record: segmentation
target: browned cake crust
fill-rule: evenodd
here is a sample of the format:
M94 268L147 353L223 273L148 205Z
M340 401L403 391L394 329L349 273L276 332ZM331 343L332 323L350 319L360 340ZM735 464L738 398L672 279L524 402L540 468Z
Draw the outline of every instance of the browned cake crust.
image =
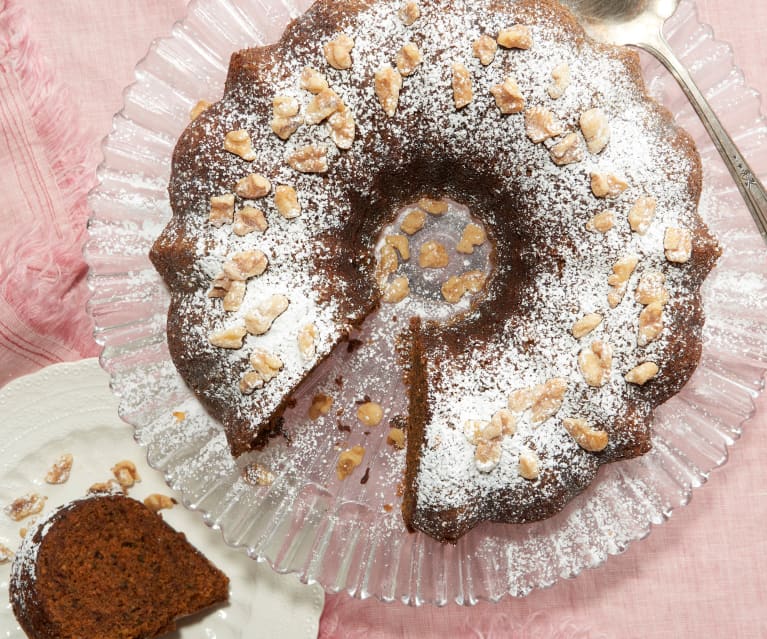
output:
M138 501L118 495L100 495L73 502L56 511L25 539L14 560L9 588L13 612L27 635L34 639L146 639L160 636L173 630L177 619L193 614L228 598L228 578L157 515Z

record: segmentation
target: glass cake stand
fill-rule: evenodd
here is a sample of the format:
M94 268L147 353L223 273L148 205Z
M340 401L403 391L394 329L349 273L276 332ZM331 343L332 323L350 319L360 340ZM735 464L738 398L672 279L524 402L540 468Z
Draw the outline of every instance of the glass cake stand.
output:
M171 152L198 99L216 100L221 94L229 57L234 50L275 41L289 20L308 6L306 0L196 0L169 37L156 41L136 69L136 82L125 90L125 104L103 146L104 158L90 202L93 210L86 250L96 340L104 347L101 360L120 403L120 416L135 428L135 438L146 450L148 460L182 496L186 507L199 512L209 526L220 529L225 541L255 559L268 561L276 571L297 573L303 582L318 582L328 591L414 604L467 604L525 594L599 565L663 522L727 459L727 450L753 412L767 362L767 251L711 142L675 84L653 59L643 57L644 73L651 92L697 140L705 171L701 212L723 245L724 255L703 288L707 314L703 356L699 368L684 390L656 411L652 451L640 458L603 467L596 481L555 518L524 526L482 524L452 547L404 530L395 493L404 461L383 443L387 428L380 428L365 439L370 481L361 483L357 474L343 482L333 480L338 442L346 436L329 420L296 425L301 443L292 449L277 441L265 451L234 462L228 452L220 425L202 409L170 362L165 335L165 318L169 299L164 285L148 261L148 250L170 216L167 192ZM709 27L698 23L693 2L685 0L667 27L668 38L758 173L767 174L766 128L755 92L747 88L727 46L715 40ZM241 479L241 465L256 458L281 471L271 486L252 487Z

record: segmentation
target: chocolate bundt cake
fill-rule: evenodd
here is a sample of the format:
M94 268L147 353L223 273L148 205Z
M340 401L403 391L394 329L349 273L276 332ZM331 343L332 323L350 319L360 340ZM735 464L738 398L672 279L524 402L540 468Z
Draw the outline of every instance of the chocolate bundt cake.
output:
M446 276L438 289L455 313L440 316L408 310L414 319L400 337L409 404L403 513L407 526L442 540L455 540L481 521L525 522L552 516L592 481L600 465L648 451L653 409L683 387L700 359L703 317L699 289L720 251L697 212L702 168L692 141L646 93L635 53L591 42L568 11L552 0L320 0L289 26L278 43L233 54L223 99L197 115L175 147L169 191L173 215L150 254L171 292L167 334L172 361L199 399L223 424L234 456L261 446L281 427L284 411L314 369L378 308L407 299L413 282L399 272L426 220L463 205L473 219L454 248L432 241L420 245L418 264L432 273L487 242L490 267ZM383 238L381 230L394 224L403 230Z
M228 578L156 514L138 501L119 495L100 494L72 502L55 511L25 537L12 565L9 589L13 613L28 637L35 639L151 639L172 631L178 618L193 614L228 598Z

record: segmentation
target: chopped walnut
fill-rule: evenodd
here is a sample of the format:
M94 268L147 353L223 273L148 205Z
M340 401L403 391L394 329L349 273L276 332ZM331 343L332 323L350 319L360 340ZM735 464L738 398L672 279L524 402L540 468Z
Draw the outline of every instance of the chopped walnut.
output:
M557 413L561 407L567 390L567 381L562 378L552 378L547 380L544 384L535 387L535 397L531 407L531 419L533 423L539 423L544 421Z
M13 551L6 546L0 543L0 565L7 563L12 559L14 555Z
M496 40L486 34L483 34L476 40L472 44L473 55L478 59L483 66L491 64L495 56L497 49L497 44Z
M254 370L259 376L263 384L267 383L275 377L283 367L283 362L279 357L261 348L255 348L250 357L250 362ZM257 389L259 386L255 386Z
M487 473L491 471L497 466L500 461L502 451L501 442L495 439L490 441L481 441L477 444L474 458L475 462L475 466L480 472Z
M227 194L219 196L211 196L210 201L209 221L212 225L218 228L227 223L231 223L233 218L235 205L235 198L234 194Z
M208 293L208 298L224 298L231 286L231 280L223 273L219 273L214 279L210 290Z
M641 386L656 376L659 371L658 365L653 362L644 362L629 371L625 376L625 380L629 383L637 384Z
M519 474L525 479L530 480L534 480L538 478L540 472L538 455L534 451L526 450L520 454L519 458L518 469Z
M467 291L471 293L477 293L485 286L487 275L483 272L478 270L466 271L462 276L461 276Z
M497 43L504 48L529 49L532 45L532 36L528 26L518 24L500 31L497 38Z
M123 490L132 487L137 482L142 481L135 465L131 460L122 460L114 465L111 470L116 480Z
M242 198L253 199L263 197L269 193L271 189L271 182L263 176L254 172L236 182L235 193Z
M500 439L504 433L501 420L497 419L491 422L476 420L469 420L464 423L464 434L469 442L476 447L474 459L475 465L480 472L489 472L495 468L500 460L502 449Z
M269 331L275 319L287 310L289 304L289 300L285 295L279 294L274 294L267 298L260 301L250 313L246 314L244 319L246 328L249 333L255 335L263 335Z
M209 335L209 342L214 346L227 349L240 349L243 345L243 340L247 332L245 326L238 325L227 328L220 331L214 332Z
M173 410L172 415L176 420L180 422L186 419L186 413L183 411L174 411Z
M614 227L615 213L610 210L606 210L593 216L586 224L586 229L591 232L605 233Z
M665 254L668 261L676 263L685 263L690 259L692 251L692 236L690 231L685 228L668 227L665 232L664 239L664 244Z
M67 453L60 456L53 464L46 474L45 479L46 483L53 484L63 484L69 479L73 463L73 456Z
M243 129L231 131L226 134L224 141L224 149L236 155L249 162L255 160L256 155L253 149L249 133Z
M284 219L293 219L299 216L301 212L301 208L295 188L288 185L278 185L275 190L274 202L278 212Z
M328 121L331 134L331 138L337 147L344 150L351 148L355 137L356 125L353 113L345 106L331 116Z
M394 69L390 65L386 64L378 69L375 74L375 92L378 98L380 104L387 116L392 117L396 111L399 98L400 90L402 86L402 77L399 71Z
M114 479L110 479L104 482L97 482L93 484L87 489L87 493L91 494L104 493L111 493L111 494L124 492L119 483Z
M305 112L305 123L312 125L319 124L341 109L345 108L343 101L331 88L325 88L314 96L307 106Z
M323 145L306 145L297 148L287 156L286 161L292 168L300 172L307 173L323 173L328 170L327 157L327 147Z
M530 407L535 399L534 390L535 387L526 387L514 391L509 395L508 404L509 409L516 413L522 413Z
M388 276L392 274L397 270L399 262L396 249L391 245L387 243L382 246L380 250L380 255L376 269L376 276L380 288L383 288L386 283Z
M209 108L213 104L205 100L199 100L192 108L189 113L189 117L191 121L195 120L199 115Z
M32 515L38 514L43 510L47 497L34 493L29 493L16 499L4 508L5 512L13 521L20 521Z
M310 67L305 67L300 77L300 84L301 88L310 92L311 93L316 94L329 87L324 74Z
M507 436L513 436L516 432L517 418L509 409L500 409L493 414L490 424L494 428L499 430L502 435Z
M548 89L548 93L551 98L555 100L560 99L570 84L571 78L569 65L566 63L559 63L552 71L552 84Z
M357 411L357 417L362 424L369 427L376 426L380 423L383 417L383 408L378 402L366 402L359 405Z
M643 305L647 305L656 302L664 304L668 301L669 297L668 293L665 287L665 275L659 271L646 271L641 275L636 291L636 300Z
M410 257L409 242L407 236L395 234L386 236L385 240L386 244L390 245L396 249L403 261L408 261Z
M234 281L244 281L253 277L261 275L266 269L268 265L268 259L264 253L257 249L234 253L222 266L222 270L226 277Z
M298 333L297 339L299 350L304 360L308 360L314 357L316 350L316 342L318 337L318 333L316 327L313 323L308 323L301 328Z
M272 114L271 127L273 132L282 140L287 140L302 124L303 120L299 114L300 107L297 98L290 96L278 96L273 99L272 106Z
M417 3L418 2L411 1L404 3L398 12L398 16L406 26L411 26L421 15L420 9Z
M395 60L397 69L402 76L406 77L413 74L422 61L422 56L420 51L415 43L410 42L402 47L397 54Z
M641 347L645 346L659 337L662 332L664 327L663 318L663 304L660 302L652 302L645 307L641 312L639 316L639 325L637 337L637 344Z
M230 281L229 288L223 298L222 303L223 309L228 312L233 312L239 309L244 299L246 291L246 283L243 281Z
M602 321L602 315L595 313L591 313L576 321L571 328L572 335L577 339L579 339L587 335L595 329Z
M255 231L264 232L269 227L263 210L248 206L242 208L235 213L232 229L235 234L239 236L243 236Z
M440 216L444 214L448 211L448 202L443 199L424 198L418 199L417 205L419 208L434 216Z
M328 63L334 68L340 70L350 69L352 62L350 53L354 46L354 40L346 34L341 34L335 39L330 41L324 45L323 50Z
M630 255L622 258L615 263L612 268L612 274L608 276L608 283L610 287L610 291L608 294L608 303L611 308L615 308L622 300L625 294L628 281L636 267L638 263L639 259L636 255Z
M497 106L502 114L511 114L518 113L523 111L525 102L515 78L510 75L505 78L503 83L491 87L490 91L494 98Z
M419 252L419 266L422 268L443 268L447 266L449 261L449 257L446 248L441 244L433 240L429 240L422 245Z
M360 446L354 446L353 448L342 451L337 462L336 473L339 480L343 480L349 476L357 466L361 464L364 457L365 451L364 447Z
M609 343L598 340L594 340L590 346L580 351L578 358L578 363L582 374L587 384L594 387L602 386L609 378L612 365L612 348Z
M452 304L458 303L466 292L474 293L478 292L484 287L486 280L486 274L481 271L469 271L457 276L452 276L442 285L441 290L443 296L446 301Z
M410 295L409 279L405 276L399 276L394 278L391 282L386 283L383 288L382 301L386 303L398 303Z
M566 430L580 447L589 452L599 452L605 449L608 443L608 434L606 431L593 428L586 419L577 417L575 418L566 418L562 420Z
M571 133L562 138L558 143L551 147L550 152L551 157L555 164L560 165L565 165L580 162L584 157L583 149L578 136L576 133Z
M465 254L473 254L475 246L480 246L485 242L487 237L484 228L481 226L470 222L465 228L459 241L456 247L457 252Z
M638 234L643 235L647 232L655 215L657 203L653 197L641 196L636 202L628 214L628 219L631 229Z
M274 474L269 468L262 464L254 462L244 467L242 472L242 476L245 482L253 486L268 486L273 484L276 478Z
M526 133L529 139L535 143L541 143L548 139L556 137L563 133L563 127L552 112L544 107L536 106L526 110L525 115L525 123Z
M175 499L166 495L158 493L152 493L143 500L144 505L151 511L156 513L164 509L171 509L177 503Z
M594 195L600 198L613 198L617 197L629 187L628 183L613 174L591 172L591 188Z
M599 154L606 146L610 137L610 130L608 118L601 109L595 108L586 111L581 114L579 121L581 130L586 141L589 152L593 154Z
M460 63L452 63L452 86L455 108L460 109L466 106L472 101L473 97L472 81L470 73L464 64Z
M404 449L405 445L405 434L403 430L399 428L390 428L390 429L387 435L386 442L387 444L392 446L396 449Z
M329 412L333 403L333 398L327 394L318 393L313 398L308 410L308 415L311 420L315 420Z
M412 235L422 229L425 223L426 216L423 210L412 210L404 218L400 226L401 230L408 235Z

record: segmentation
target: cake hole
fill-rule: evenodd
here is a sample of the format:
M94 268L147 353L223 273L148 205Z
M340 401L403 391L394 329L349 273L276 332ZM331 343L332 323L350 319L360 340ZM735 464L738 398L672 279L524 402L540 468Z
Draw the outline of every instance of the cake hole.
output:
M378 280L384 299L410 316L417 315L431 319L446 319L469 309L473 300L483 293L492 269L492 243L481 220L472 216L468 206L446 198L438 200L420 200L399 210L393 222L382 229L375 248L376 253ZM407 279L408 295L402 296L403 278ZM404 241L409 258L404 260L402 253ZM392 255L396 255L396 267L392 267Z

